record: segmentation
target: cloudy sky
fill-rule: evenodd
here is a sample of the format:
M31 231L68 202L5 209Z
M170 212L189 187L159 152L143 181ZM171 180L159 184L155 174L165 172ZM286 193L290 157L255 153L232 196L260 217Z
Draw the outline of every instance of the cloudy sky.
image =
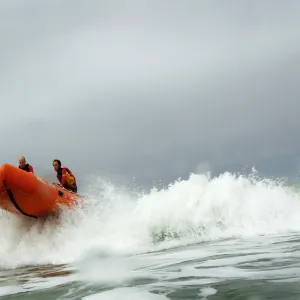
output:
M136 176L146 180L173 179L193 171L228 170L250 165L275 174L293 173L298 170L300 147L300 1L295 1L172 1L80 1L2 0L0 4L1 66L0 72L1 126L1 146L0 151L2 162L17 164L19 155L24 155L33 166L52 172L52 159L59 158L79 176L96 171L123 176Z

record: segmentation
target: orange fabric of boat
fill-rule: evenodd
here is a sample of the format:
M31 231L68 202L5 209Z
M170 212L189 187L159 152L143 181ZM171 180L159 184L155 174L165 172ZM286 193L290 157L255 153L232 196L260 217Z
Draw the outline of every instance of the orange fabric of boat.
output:
M39 177L31 173L29 173L14 166L9 164L3 164L0 169L0 208L15 214L26 214L37 217L46 215L57 212L61 206L65 206L69 207L75 205L78 199L82 201L83 197L56 185L54 185ZM8 192L8 188L16 202L14 204Z

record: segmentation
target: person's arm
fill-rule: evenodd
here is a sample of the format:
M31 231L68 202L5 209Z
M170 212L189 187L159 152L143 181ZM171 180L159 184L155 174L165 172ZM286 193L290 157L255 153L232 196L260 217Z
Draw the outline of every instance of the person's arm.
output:
M66 180L66 169L62 169L62 178L60 184L63 185L65 184Z
M30 164L29 167L29 172L33 174L34 174L34 171L32 166Z

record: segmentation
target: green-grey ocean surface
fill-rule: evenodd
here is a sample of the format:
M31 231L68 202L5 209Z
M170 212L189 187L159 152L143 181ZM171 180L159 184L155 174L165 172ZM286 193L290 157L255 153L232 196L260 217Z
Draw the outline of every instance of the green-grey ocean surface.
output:
M64 212L59 219L33 220L18 218L5 213L1 213L0 255L1 276L0 299L208 299L244 299L251 300L274 299L300 299L300 270L299 265L300 235L300 200L298 191L270 182L225 174L212 180L203 175L192 175L188 180L176 182L164 190L152 190L149 194L135 196L102 181L98 193L89 198L89 203L73 212Z

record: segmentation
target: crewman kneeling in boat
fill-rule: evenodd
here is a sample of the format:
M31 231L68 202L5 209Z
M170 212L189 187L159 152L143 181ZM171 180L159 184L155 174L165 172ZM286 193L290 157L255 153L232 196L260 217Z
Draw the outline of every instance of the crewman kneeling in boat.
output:
M19 168L27 172L35 174L34 173L33 167L30 164L26 163L25 157L23 156L22 155L19 159Z
M65 167L62 168L61 165L61 161L57 159L54 159L53 162L53 166L55 170L57 173L57 178L59 181L61 186L73 192L77 193L77 188L76 179L75 177L69 169Z

